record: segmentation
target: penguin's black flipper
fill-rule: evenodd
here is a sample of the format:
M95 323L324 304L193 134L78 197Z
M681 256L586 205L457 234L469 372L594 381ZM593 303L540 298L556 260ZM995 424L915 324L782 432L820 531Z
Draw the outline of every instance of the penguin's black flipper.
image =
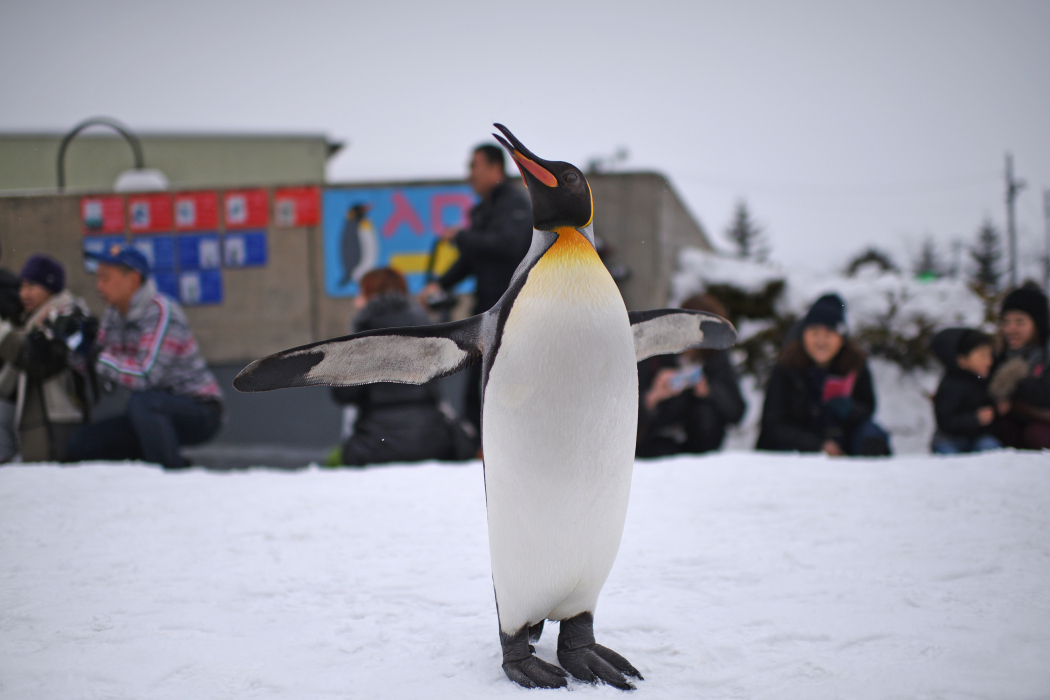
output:
M641 674L621 655L601 645L595 643L593 632L593 616L586 612L561 622L558 643L558 660L566 670L579 680L590 683L603 682L623 690L632 690L636 688L625 677L632 677L644 680Z
M726 349L736 342L736 332L731 323L717 315L696 311L680 309L662 309L628 313L633 333L637 362L655 355L679 353L691 348Z
M290 349L252 362L238 374L233 383L234 388L242 392L260 392L281 388L317 385L351 386L380 382L419 384L452 374L480 360L482 355L480 343L482 316L475 316L464 320L436 325L379 329Z

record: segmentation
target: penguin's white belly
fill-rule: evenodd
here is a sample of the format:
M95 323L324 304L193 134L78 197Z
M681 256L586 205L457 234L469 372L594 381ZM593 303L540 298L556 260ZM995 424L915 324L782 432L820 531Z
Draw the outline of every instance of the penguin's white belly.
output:
M593 608L617 554L626 513L633 465L637 418L637 377L632 332L621 296L606 272L587 261L574 273L572 285L560 289L562 271L542 268L541 259L516 299L503 330L502 340L487 381L483 416L485 471L492 570L501 627L507 634L546 618L563 620Z

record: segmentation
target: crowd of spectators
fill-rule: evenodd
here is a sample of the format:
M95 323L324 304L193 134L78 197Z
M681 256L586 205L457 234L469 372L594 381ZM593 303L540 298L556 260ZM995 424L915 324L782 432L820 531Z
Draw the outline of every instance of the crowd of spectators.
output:
M189 465L180 448L211 440L223 424L223 393L205 363L180 305L156 289L146 257L132 246L116 245L102 254L87 254L96 266L96 290L107 306L100 320L92 316L86 303L66 289L64 266L45 253L30 256L17 276L0 268L0 461L63 462L94 460L142 460L175 470ZM930 348L945 370L930 407L937 423L930 450L943 454L999 449L1050 449L1050 312L1045 292L1030 284L1011 291L1002 302L995 336L970 328L947 328L936 334ZM787 333L765 389L756 449L861 457L892 455L891 436L876 421L875 385L865 352L850 336L845 304L837 294L817 298L803 318ZM439 237L455 243L460 256L451 269L411 298L405 278L393 268L376 268L361 277L351 332L432 323L424 306L472 275L476 281L475 314L489 310L502 296L531 242L531 211L527 195L505 178L503 149L484 144L473 151L468 179L479 197L465 226L439 231ZM429 460L462 460L480 454L480 365L468 371L463 414L458 416L436 382L418 386L386 383L332 389L334 402L356 409L356 418L331 462L348 466ZM729 429L743 420L747 407L729 351L693 350L678 355L655 356L639 364L638 457L714 452L722 447ZM91 411L106 388L120 385L131 392L121 413L98 418ZM709 293L687 298L682 308L728 316L725 307Z

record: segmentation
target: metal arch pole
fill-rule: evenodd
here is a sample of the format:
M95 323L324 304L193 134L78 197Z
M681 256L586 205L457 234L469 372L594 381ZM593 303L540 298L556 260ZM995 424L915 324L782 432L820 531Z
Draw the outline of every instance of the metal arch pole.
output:
M64 136L60 144L57 159L57 181L58 191L62 192L65 187L65 176L64 159L66 151L71 141L83 130L91 126L97 125L110 127L122 135L132 148L135 166L136 169L144 169L144 159L141 144L138 138L133 134L125 126L113 119L105 117L96 117L87 119L76 126Z

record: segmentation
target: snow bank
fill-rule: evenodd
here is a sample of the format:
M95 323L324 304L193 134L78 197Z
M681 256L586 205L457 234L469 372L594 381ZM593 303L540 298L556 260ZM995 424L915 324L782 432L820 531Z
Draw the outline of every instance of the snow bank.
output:
M812 303L823 294L835 292L846 301L848 322L851 328L875 325L895 311L896 319L892 327L905 332L921 315L933 321L940 327L957 326L979 326L984 320L984 306L963 280L945 278L924 282L899 273L881 272L869 266L862 268L857 276L852 278L833 274L817 274L807 270L789 270L775 264L743 260L697 249L683 249L678 257L679 269L672 278L672 302L676 303L712 284L729 284L753 293L761 290L771 281L786 280L786 286L777 312L802 316Z
M464 698L539 697L512 684L502 675L489 570L481 466L335 470L167 473L139 465L95 465L72 468L15 466L0 468L0 698ZM623 653L645 676L634 698L1036 698L1050 692L1050 602L1045 587L1050 574L1050 470L1046 456L1003 452L972 457L848 460L782 455L730 454L638 463L623 545L596 612L598 640ZM537 647L540 656L554 661L557 625L551 625ZM619 690L573 684L586 697L623 697Z

